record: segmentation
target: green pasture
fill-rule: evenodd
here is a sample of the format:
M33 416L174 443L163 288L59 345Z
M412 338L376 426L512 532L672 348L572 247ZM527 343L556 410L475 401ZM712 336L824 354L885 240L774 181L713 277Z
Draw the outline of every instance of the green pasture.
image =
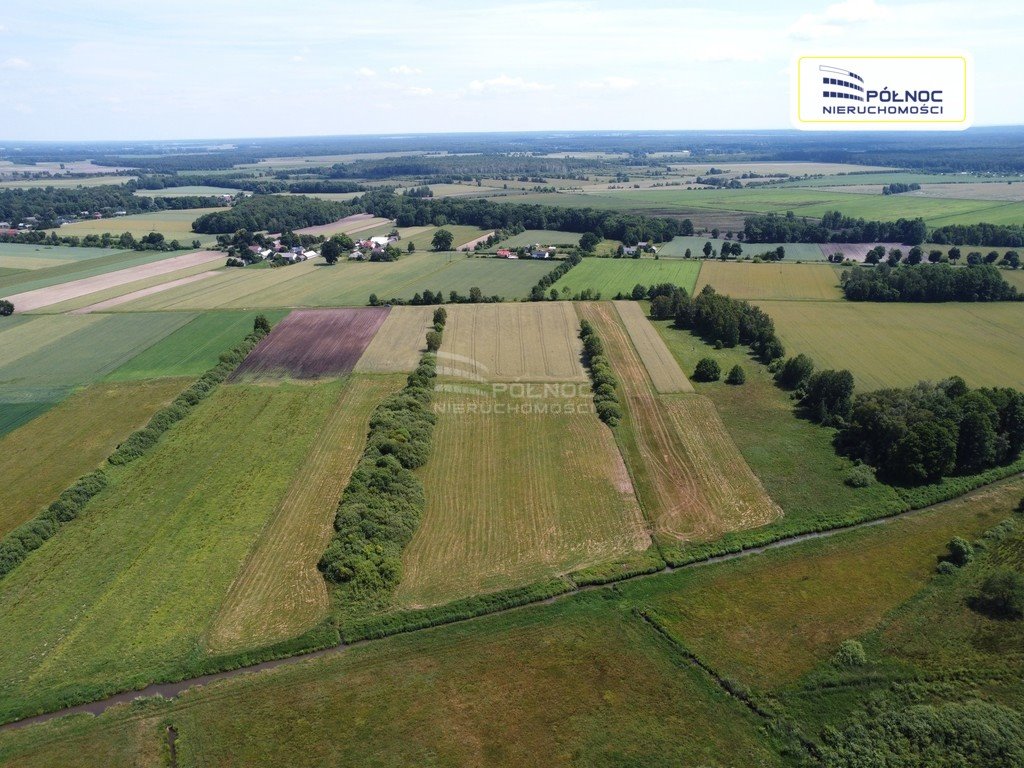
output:
M642 259L624 258L586 258L556 282L553 288L561 292L567 289L570 295L589 288L600 293L602 298L609 299L620 293L629 294L637 283L646 287L661 283L672 283L692 292L702 265L698 261L666 260L656 259L646 254Z

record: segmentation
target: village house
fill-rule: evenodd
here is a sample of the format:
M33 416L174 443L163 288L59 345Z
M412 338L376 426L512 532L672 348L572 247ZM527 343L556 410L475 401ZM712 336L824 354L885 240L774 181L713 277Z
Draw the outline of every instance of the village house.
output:
M514 254L512 250L505 248L496 250L496 256L500 258L515 258Z

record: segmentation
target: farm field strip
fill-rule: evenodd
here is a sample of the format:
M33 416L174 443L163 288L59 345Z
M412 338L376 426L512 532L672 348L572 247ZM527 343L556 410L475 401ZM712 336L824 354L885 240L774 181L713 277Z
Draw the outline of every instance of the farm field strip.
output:
M286 376L300 379L342 375L351 371L386 318L389 311L387 307L373 308L345 309L295 310L276 326L273 331L258 344L232 375L232 380L251 378Z
M110 249L81 247L76 249L88 253L88 257L75 260L55 261L53 266L42 269L29 271L21 270L14 274L8 275L0 274L0 289L5 295L15 291L22 292L43 288L65 282L107 273L165 259L174 253L151 251L119 251Z
M738 242L742 249L741 258L751 257L775 250L781 245L785 250L784 262L801 261L825 261L827 254L817 244L809 243L754 243L717 238L696 236L676 236L672 241L657 246L660 258L684 257L687 249L691 250L691 258L703 259L703 248L710 241L715 253L720 253L723 244ZM707 263L711 260L704 260L700 263Z
M628 295L637 284L647 287L661 283L670 283L684 288L692 294L701 266L699 261L676 260L588 257L560 278L552 287L555 291L575 293L588 289L600 293L603 299L612 299L618 294Z
M527 402L508 393L462 394L456 381L454 390L435 395L435 408L439 411L430 460L421 471L427 503L424 517L403 554L404 571L395 598L404 607L438 604L477 593L518 586L646 549L651 540L626 470L610 431L598 420L586 395L569 398L550 397L542 401L548 410L513 411Z
M432 327L433 306L393 306L383 324L368 345L353 369L357 373L387 373L410 372L416 367L425 349L425 335Z
M656 391L662 394L685 392L694 392L694 388L654 327L648 320L638 302L630 301L615 301L614 303L620 319L642 361Z
M127 231L140 238L151 232L163 233L168 241L177 239L184 244L190 243L194 238L204 242L213 242L216 236L196 233L192 229L192 222L208 213L226 210L222 207L156 211L104 219L90 219L67 224L57 229L47 231L54 231L63 236L76 235L83 237L90 234L101 235L105 233L119 234Z
M81 318L61 316L37 316L15 315L0 324L0 369L10 366L18 360L58 342L67 336L95 324L101 318ZM9 325L7 320L20 321Z
M131 301L178 287L216 276L221 273L214 271L205 271L195 274L179 278L153 286L143 288L71 311L72 314L87 314L104 311Z
M781 516L782 511L769 497L729 436L712 402L702 395L657 396L652 389L646 370L610 302L579 304L580 314L593 323L604 344L625 397L628 421L636 447L635 458L628 449L626 454L640 499L656 533L677 540L707 540L728 531L762 526Z
M308 453L291 482L273 518L268 523L231 586L206 639L206 646L216 653L266 645L300 634L321 619L330 607L326 583L316 566L333 532L333 518L340 496L363 450L371 412L384 397L400 389L404 382L401 376L352 376L345 381L339 397L330 409Z
M168 187L160 189L138 189L133 193L138 196L151 197L172 197L233 195L242 191L236 188L199 185L186 186Z
M223 260L223 253L215 251L201 251L193 253L175 256L154 262L68 282L57 285L16 294L6 297L15 304L16 311L25 312L38 309L114 287L200 265Z
M935 381L960 374L972 386L1006 386L1024 389L1024 311L1021 303L946 303L936 304L849 302L756 302L773 318L780 339L791 353L803 352L811 357L818 369L847 368L853 373L859 392L885 387L908 386L924 379Z
M339 382L315 385L221 386L187 418L173 427L150 452L113 474L112 483L90 502L80 517L67 525L0 582L0 631L5 639L5 652L0 659L0 715L6 720L13 711L31 711L40 698L86 692L91 699L107 691L129 689L177 667L193 664L201 657L200 643L244 561L278 507L338 396Z
M76 393L36 418L0 438L0 536L33 517L80 476L98 466L131 431L144 425L154 412L174 398L188 382L183 379L164 379L156 382L95 384Z
M0 269L4 270L25 271L33 271L52 267L58 265L71 263L75 260L53 258L49 257L15 256L5 254L0 251Z
M544 246L559 245L577 245L582 233L576 232L552 230L526 230L520 233L504 239L485 250L494 253L498 249L515 249L521 247L527 248L536 244Z
M348 216L327 224L307 227L294 230L298 234L321 235L329 236L341 233L350 234L386 224L391 220L373 216L367 213L359 213Z
M476 381L584 382L588 380L581 361L582 344L579 340L577 319L571 305L566 302L525 302L515 303L449 305L444 344L438 356L438 373L449 376L457 376Z
M695 290L699 291L709 284L719 293L745 300L842 300L842 292L839 286L840 270L829 264L795 264L783 262L764 263L707 261L703 265Z

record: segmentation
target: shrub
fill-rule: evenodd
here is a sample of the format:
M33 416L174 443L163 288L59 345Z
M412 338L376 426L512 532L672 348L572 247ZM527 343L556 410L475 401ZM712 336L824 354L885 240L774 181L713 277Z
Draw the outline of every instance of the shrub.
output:
M4 299L0 301L0 316L8 316L12 315L14 311L14 307L13 303L8 300Z
M861 464L857 464L848 471L844 480L846 485L853 488L864 488L870 486L875 479L874 473L869 465Z
M446 308L439 307L434 310L432 322L435 326L439 325L443 327L446 324L447 316Z
M261 313L254 318L253 330L258 333L269 334L271 330L271 326L267 317Z
M936 571L941 575L950 575L958 572L958 567L948 560L943 560L937 565Z
M719 380L721 376L721 372L720 367L717 361L711 358L702 358L696 365L693 377L695 381L702 382L710 382Z
M442 334L436 330L432 330L426 333L426 347L429 352L436 352L440 346L442 338Z
M1024 618L1024 576L1016 571L1008 568L1000 568L986 578L975 601L978 608L994 617L1014 620Z
M968 564L974 558L974 550L972 544L961 537L955 537L949 542L948 547L949 552L948 556L948 560L958 567L962 567Z
M745 370L738 364L732 367L729 372L726 379L726 383L732 385L741 385L745 383L746 379Z
M850 639L843 642L839 647L833 658L833 663L839 667L857 667L864 666L867 662L867 657L864 649L862 645L859 641Z
M598 417L611 427L617 426L621 422L622 413L618 403L604 400L596 403L596 409Z
M805 384L814 371L813 360L802 353L790 358L776 371L776 381L781 387L791 390L796 389Z

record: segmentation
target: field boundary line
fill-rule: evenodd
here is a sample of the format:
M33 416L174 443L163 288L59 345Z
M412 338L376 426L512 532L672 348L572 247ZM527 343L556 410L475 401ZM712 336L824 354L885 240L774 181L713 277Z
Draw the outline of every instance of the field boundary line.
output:
M119 693L89 702L15 720L0 724L0 732L18 729L75 714L101 714L112 707L148 697L159 696L174 698L187 690L220 680L246 674L252 674L284 665L298 663L330 654L343 652L350 648L396 635L422 631L506 613L535 605L552 603L566 596L609 587L619 583L655 577L662 574L744 558L818 539L831 537L858 530L885 524L907 517L927 512L970 497L989 488L1023 478L1024 472L1017 472L977 487L961 495L916 508L906 509L880 517L857 521L825 530L812 530L778 539L772 542L711 556L677 565L669 565L652 572L627 575L598 584L577 585L568 576L569 588L557 594L529 599L519 604L503 607L473 615L445 620L429 625L406 628L397 627L392 631L377 637L342 642L248 664L235 662L218 671L170 682L153 683L143 688Z

